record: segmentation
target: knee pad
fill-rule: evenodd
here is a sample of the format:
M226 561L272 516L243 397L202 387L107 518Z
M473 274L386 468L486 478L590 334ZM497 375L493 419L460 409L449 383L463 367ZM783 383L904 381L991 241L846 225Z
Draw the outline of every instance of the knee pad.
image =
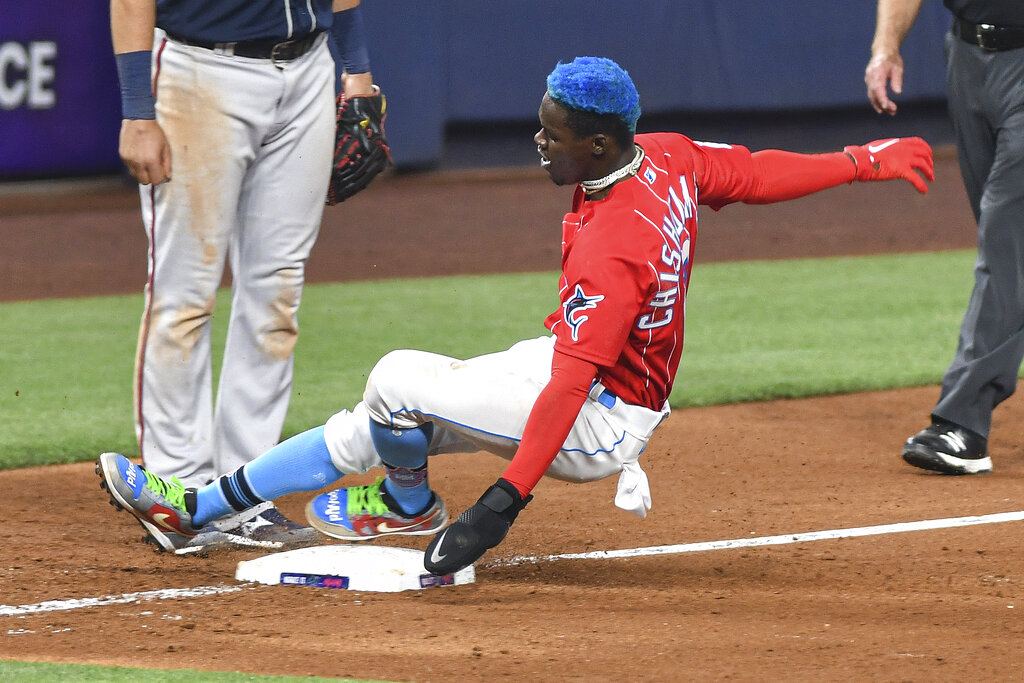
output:
M375 448L382 461L388 466L412 469L419 468L426 464L430 442L433 435L433 423L426 423L411 429L399 429L389 425L381 424L370 418L370 434Z

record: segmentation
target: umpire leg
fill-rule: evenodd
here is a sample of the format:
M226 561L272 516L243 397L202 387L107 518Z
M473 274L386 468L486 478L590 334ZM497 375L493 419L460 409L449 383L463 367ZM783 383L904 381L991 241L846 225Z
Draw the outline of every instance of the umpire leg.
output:
M1018 51L988 52L948 37L947 54L949 61L949 105L956 133L961 170L971 205L978 222L978 254L974 269L975 285L962 323L956 355L943 378L941 397L932 414L988 437L994 407L1014 393L1024 350L1024 61Z

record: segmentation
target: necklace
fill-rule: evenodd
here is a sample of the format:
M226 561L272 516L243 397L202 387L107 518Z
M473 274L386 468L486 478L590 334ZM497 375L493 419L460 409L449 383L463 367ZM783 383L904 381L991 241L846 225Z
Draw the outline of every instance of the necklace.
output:
M628 164L599 179L583 181L579 183L585 194L593 194L609 187L616 182L626 177L634 175L637 173L644 159L644 152L642 148L635 144L636 153L632 161Z

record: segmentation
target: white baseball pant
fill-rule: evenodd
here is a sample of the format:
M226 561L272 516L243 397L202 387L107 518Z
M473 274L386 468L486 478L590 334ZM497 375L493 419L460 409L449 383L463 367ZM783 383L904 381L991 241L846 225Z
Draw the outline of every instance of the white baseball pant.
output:
M145 466L161 477L178 476L186 485L197 486L248 462L277 444L290 398L297 319L307 259L318 233L332 161L334 134L334 64L323 36L307 54L288 62L238 57L157 37L154 62L158 121L171 143L172 181L155 187L141 186L143 216L150 243L149 279L136 368L136 429ZM229 257L234 294L215 408L212 395L210 324L217 290Z
M405 350L393 351L379 361L368 378L364 399L352 411L344 410L329 418L325 428L325 438L335 466L344 473L363 473L382 464L370 439L369 420L409 429L429 421L435 426L429 454L487 451L510 460L515 454L530 411L550 376L554 337L548 336L520 342L505 351L463 360L428 352ZM589 482L620 474L615 505L644 517L651 504L649 483L637 460L654 430L669 413L668 405L660 412L628 404L610 395L596 382L565 442L546 474L570 482Z

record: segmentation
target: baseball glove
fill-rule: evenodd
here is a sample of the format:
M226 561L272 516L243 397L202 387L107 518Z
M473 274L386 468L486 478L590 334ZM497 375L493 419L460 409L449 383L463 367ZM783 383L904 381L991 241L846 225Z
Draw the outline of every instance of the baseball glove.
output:
M326 205L334 205L344 201L367 187L374 178L391 164L391 154L385 137L384 122L386 115L386 98L378 87L374 85L375 95L348 98L339 93L337 100L336 138L332 173L326 200Z

